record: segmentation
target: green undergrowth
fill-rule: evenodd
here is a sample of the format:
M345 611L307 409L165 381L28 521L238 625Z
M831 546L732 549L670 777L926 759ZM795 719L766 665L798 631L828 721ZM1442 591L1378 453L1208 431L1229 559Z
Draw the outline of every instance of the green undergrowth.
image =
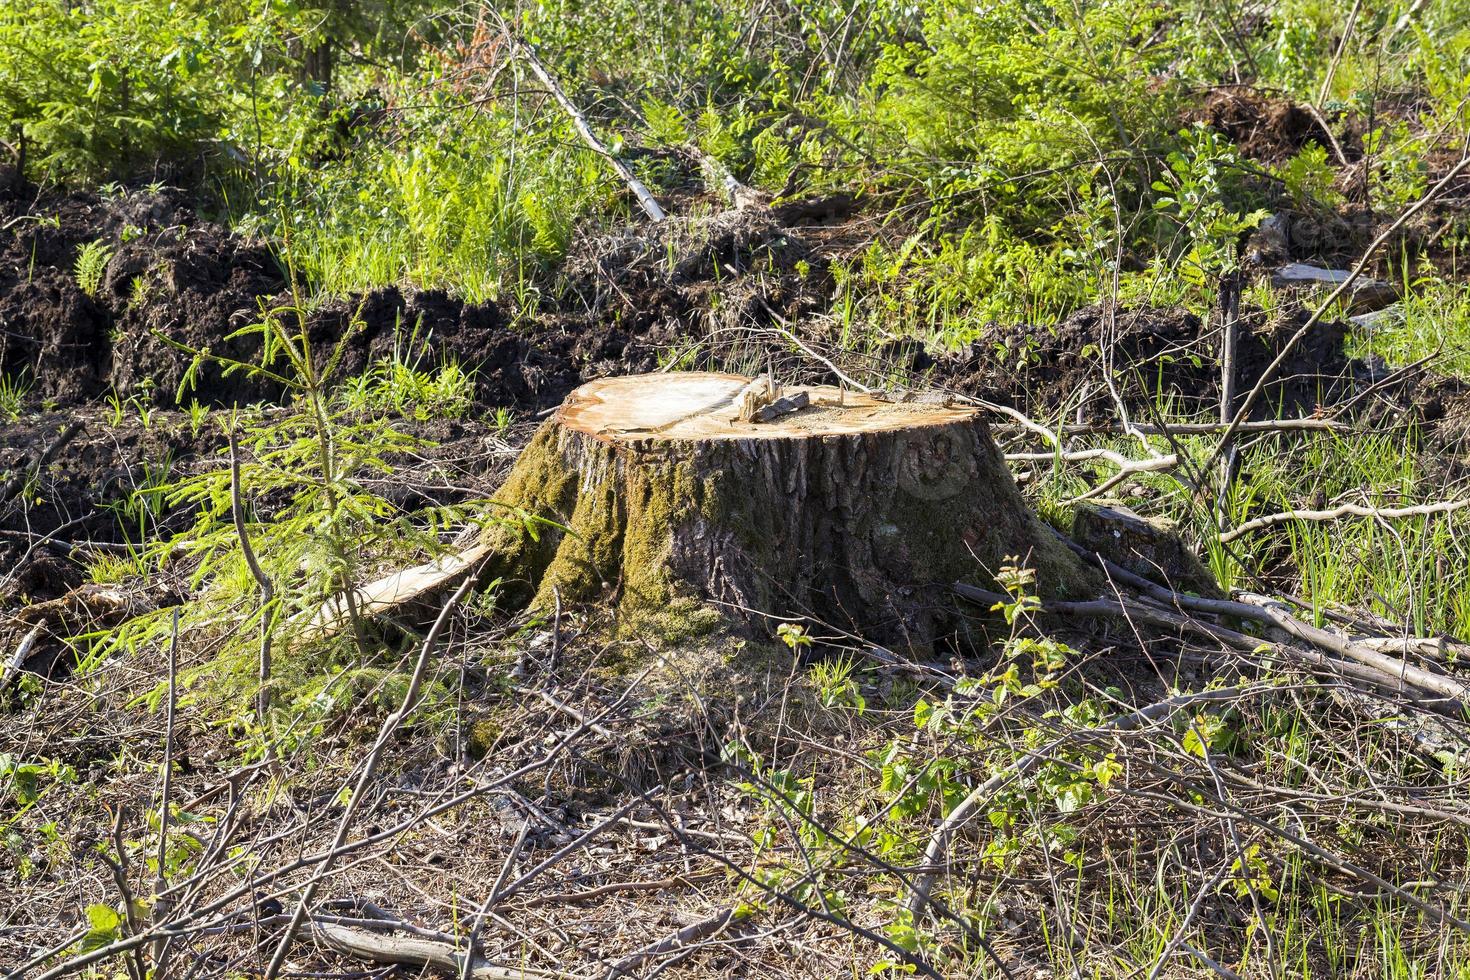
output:
M395 282L450 289L474 300L510 298L518 309L534 309L577 230L623 223L635 216L622 186L502 39L506 22L535 47L603 140L676 207L699 177L682 150L693 144L748 183L778 195L862 190L901 233L848 263L842 303L865 329L909 322L947 342L965 342L987 320L1049 323L1103 293L1207 307L1212 277L1231 267L1239 240L1267 207L1328 219L1352 197L1382 212L1407 205L1426 187L1427 159L1467 132L1465 18L1451 5L1360 4L1340 49L1344 11L1309 0L1269 3L1252 29L1223 44L1209 7L1194 0L1047 0L989 7L939 0L904 6L873 0L854 10L820 0L789 4L774 14L748 0L732 4L618 1L590 10L553 2L510 13L413 0L314 11L295 5L89 3L84 10L48 0L31 0L0 15L0 116L24 146L27 175L40 182L179 173L203 190L244 229L294 236L299 269L334 295ZM1188 124L1204 90L1245 73L1261 94L1315 104L1333 131L1266 165L1249 159L1223 135ZM1369 153L1364 192L1346 190L1332 141Z
M106 663L176 644L184 654L179 679L185 703L236 731L253 752L275 741L277 748L311 739L323 724L370 703L390 707L407 682L404 659L416 636L381 622L342 596L354 594L381 572L445 553L463 526L497 519L489 502L407 507L391 498L392 478L405 461L434 447L412 432L410 423L463 416L472 402L473 379L452 362L436 365L390 356L356 379L339 378L340 361L356 325L325 355L309 345L304 299L297 293L239 332L258 336L263 354L256 364L224 361L207 351L193 351L194 370L207 363L276 380L292 393L285 411L249 408L201 413L195 428L219 426L231 443L204 467L174 474L166 465L133 493L118 513L133 543L126 556L106 555L91 568L92 579L126 584L163 579L179 581L180 605L167 604L108 630L77 638L78 670L84 676ZM167 686L162 682L147 699L155 707ZM396 350L409 349L413 337L402 336ZM441 689L431 678L428 701Z
M763 816L753 838L761 886L743 889L751 910L768 909L767 887L838 915L863 915L891 945L865 960L875 975L910 975L905 955L920 955L946 975L1003 976L1015 958L1055 973L1101 978L1140 975L1159 965L1163 975L1190 976L1206 956L1240 976L1335 977L1463 976L1470 967L1470 950L1427 915L1383 896L1353 894L1285 836L1264 809L1235 824L1214 822L1217 812L1248 814L1253 806L1237 796L1219 800L1221 773L1249 772L1253 785L1270 784L1275 794L1326 793L1322 810L1296 808L1288 833L1349 848L1361 861L1393 847L1401 832L1365 811L1344 818L1348 798L1384 779L1416 787L1455 807L1458 760L1441 765L1405 751L1391 723L1360 729L1352 746L1331 740L1330 732L1351 720L1331 708L1331 698L1267 671L1247 681L1224 670L1206 686L1246 685L1248 696L1170 714L1142 737L1094 739L1083 735L1119 714L1124 694L1104 657L1089 657L1033 617L1030 574L1014 567L1003 577L1009 598L997 607L1012 627L993 661L945 686L891 682L861 657L831 653L807 671L818 701L847 725L846 747L860 749L865 766L845 765L820 752L775 754L739 738L726 745L727 760L744 775L739 785ZM952 840L936 884L943 911L914 918L908 901L915 868L925 866L925 849L939 816L952 811L985 783L968 828ZM1465 831L1425 827L1416 850L1382 872L1398 882L1416 874L1454 878L1465 859ZM1137 788L1172 783L1189 790L1181 796ZM1115 833L1120 822L1148 833Z
M1327 610L1363 608L1421 634L1470 635L1470 602L1466 601L1470 552L1467 517L1462 511L1383 521L1353 515L1330 521L1284 521L1222 545L1213 506L1193 501L1187 487L1170 474L1142 472L1107 494L1144 514L1162 516L1175 524L1225 587L1252 588L1264 580L1306 601L1319 617ZM1454 500L1458 496L1416 427L1387 426L1366 431L1316 432L1298 436L1268 435L1242 440L1237 475L1225 503L1226 527L1236 527L1254 518L1294 510L1323 510L1348 502L1370 507L1394 508ZM1116 471L1113 467L1057 464L1037 466L1039 479L1030 486L1041 512L1065 530L1071 524L1070 502ZM1179 450L1190 463L1180 471L1187 476L1198 473L1216 448L1215 436L1149 437L1151 451L1159 456ZM1138 458L1137 440L1112 437L1087 440L1086 445ZM1173 416L1161 405L1163 420L1196 421Z
M442 106L418 110L400 121L403 130L392 142L366 143L345 162L324 167L305 164L295 168L287 194L292 239L302 275L331 295L346 295L387 283L410 283L447 289L471 301L507 300L518 310L534 313L538 280L565 255L578 221L588 214L627 214L615 200L601 159L579 146L570 125L554 119L532 129L519 120L514 106L479 109L453 108L454 97L439 96Z
M1349 335L1348 353L1361 358L1375 357L1395 368L1407 367L1429 357L1434 370L1463 378L1470 378L1470 301L1462 284L1435 276L1426 276L1410 282L1402 300L1367 324L1355 327Z

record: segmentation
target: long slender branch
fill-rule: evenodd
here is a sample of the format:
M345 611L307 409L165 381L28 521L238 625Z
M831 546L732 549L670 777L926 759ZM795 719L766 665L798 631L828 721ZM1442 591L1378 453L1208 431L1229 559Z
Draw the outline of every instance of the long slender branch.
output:
M1287 418L1244 422L1235 428L1237 433L1263 433L1293 431L1342 431L1350 428L1346 423L1324 418ZM1047 431L1058 436L1125 434L1120 424L1114 422L1097 423L1066 424ZM1175 435L1203 435L1221 433L1229 427L1229 421L1216 423L1173 423L1167 426L1167 433ZM1038 423L1026 425L1004 423L991 426L993 432L1005 434L1032 430ZM1165 427L1151 423L1134 422L1132 429L1147 435L1166 435Z
M260 607L260 633L258 661L257 721L264 726L269 711L270 701L269 685L272 673L272 623L275 586L259 562L248 535L243 505L237 432L232 426L229 432L231 507L233 521L244 559L259 588L261 598Z
M330 850L334 853L343 846L353 821L366 795L383 750L392 735L417 706L422 683L429 661L452 612L477 580L471 574L445 603L422 645L400 708L385 721L363 764L362 770L337 827ZM330 855L322 862L304 889L292 917L264 975L264 980L274 980L283 966L290 947L309 910L310 905L320 884L329 874L334 862Z
M1204 467L1206 471L1213 467L1272 380L1303 338L1317 325L1340 298L1351 290L1379 249L1395 235L1411 218L1422 210L1470 166L1470 153L1466 153L1441 179L1372 241L1349 273L1287 341L1261 374L1235 414L1230 425L1221 436L1214 451Z
M1251 519L1235 528L1220 535L1220 542L1228 543L1254 531L1290 521L1305 521L1322 522L1350 516L1366 517L1378 519L1397 519L1453 512L1470 505L1470 497L1457 500L1394 508L1378 508L1351 503L1343 504L1333 508L1285 511Z
M514 41L516 49L531 70L550 91L556 101L570 118L577 132L587 146L604 158L629 188L648 217L655 222L663 221L667 216L650 191L634 174L631 169L606 146L593 132L585 118L541 60L532 45L517 36Z
M171 636L167 656L168 684L164 748L158 817L159 826L158 835L157 866L155 874L155 898L150 914L154 924L166 921L172 906L170 899L161 897L167 888L169 831L171 814L173 751L176 723L179 633L180 614L177 605L173 610ZM168 946L168 938L161 938L154 943L153 956L154 970L158 976L166 976L165 963Z

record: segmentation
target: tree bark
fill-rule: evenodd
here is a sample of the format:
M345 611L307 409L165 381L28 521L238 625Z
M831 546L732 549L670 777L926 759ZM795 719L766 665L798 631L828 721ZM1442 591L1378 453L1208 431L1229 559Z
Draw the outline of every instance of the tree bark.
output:
M771 390L769 398L806 394L807 406L763 422L740 421L738 402L750 379L731 375L672 373L600 380L579 388L534 437L496 498L500 506L529 520L498 526L482 544L492 555L488 567L512 599L549 610L558 601L609 600L622 621L676 638L730 624L748 633L768 634L776 620L802 619L832 627L902 650L923 653L964 626L949 589L956 580L990 587L999 568L1014 561L1036 570L1036 590L1047 597L1095 593L1095 575L1043 528L1023 501L980 415L970 409L929 404L896 404L823 386Z

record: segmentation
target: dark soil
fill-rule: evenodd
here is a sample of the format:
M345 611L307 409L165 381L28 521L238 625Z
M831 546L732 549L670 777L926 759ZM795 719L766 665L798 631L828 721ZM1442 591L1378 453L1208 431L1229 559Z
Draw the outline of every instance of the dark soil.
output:
M98 400L107 395L167 406L195 401L220 406L282 399L278 382L204 362L188 390L180 390L193 358L183 347L250 364L258 358L259 338L247 329L268 309L292 306L286 281L271 249L197 217L177 191L130 192L110 199L84 193L56 197L0 196L0 375L26 383L33 399L63 406ZM348 337L339 375L352 376L395 351L410 360L433 364L451 358L475 373L477 398L483 406L540 409L556 403L586 378L653 368L663 349L730 325L770 322L768 307L791 319L822 307L830 287L824 264L780 217L797 223L832 211L806 205L783 210L730 212L704 221L669 221L659 227L581 241L570 255L552 301L514 326L498 304L464 302L441 291L385 289L310 306L306 314L313 346L323 363L342 337ZM96 295L84 293L73 270L79 248L100 239L112 253ZM285 311L287 326L295 327L294 312Z
M0 292L0 373L28 384L36 398L63 405L98 399L108 393L164 405L194 401L217 405L279 400L280 385L240 370L229 374L217 361L203 364L190 390L179 390L193 357L175 344L247 363L257 359L260 338L250 333L231 336L261 319L261 310L290 305L285 279L271 249L198 218L176 192L160 191L101 198L87 193L40 199L13 197L0 203ZM340 370L351 375L396 348L407 358L457 359L469 368L487 367L481 393L487 401L497 401L496 378L514 356L492 341L506 330L505 318L494 304L467 304L436 291L402 293L391 287L308 310L313 345L323 361L343 334L351 335ZM96 295L83 293L73 269L79 247L100 239L112 253Z
M1317 116L1306 106L1241 85L1216 87L1205 94L1202 102L1184 114L1183 123L1206 125L1232 140L1244 158L1260 170L1251 178L1273 210L1290 217L1289 251L1278 259L1346 268L1356 263L1371 242L1398 219L1402 207L1389 208L1370 192L1370 178L1385 162L1363 151L1368 131L1395 121L1422 130L1425 106L1384 99L1371 117L1347 111ZM1470 174L1463 174L1386 241L1369 273L1392 281L1402 277L1402 252L1425 255L1444 275L1463 276L1457 256L1467 227L1464 203L1470 191ZM1294 202L1287 197L1282 183L1263 173L1287 162L1311 142L1328 151L1328 163L1335 170L1334 189L1340 199L1329 204ZM1425 188L1437 183L1460 159L1461 149L1440 135L1423 159ZM1334 130L1330 136L1324 122Z
M1272 165L1286 162L1310 142L1329 148L1332 142L1322 126L1308 109L1287 99L1264 95L1244 86L1228 86L1214 89L1207 94L1202 104L1186 113L1185 121L1203 123L1231 139L1246 158L1263 164Z

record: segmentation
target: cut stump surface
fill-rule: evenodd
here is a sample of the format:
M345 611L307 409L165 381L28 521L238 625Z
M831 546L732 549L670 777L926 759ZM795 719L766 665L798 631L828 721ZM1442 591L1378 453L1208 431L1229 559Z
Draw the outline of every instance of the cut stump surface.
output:
M968 408L892 403L828 387L788 387L769 396L805 393L807 405L764 422L739 421L740 403L752 379L727 374L669 373L604 379L579 387L535 435L495 499L508 511L535 520L494 527L484 543L493 554L486 574L501 579L507 598L549 611L557 602L610 601L621 622L674 639L728 622L747 632L768 634L777 621L804 617L820 635L819 623L901 649L927 651L962 625L949 591L955 580L993 587L995 573L1014 555L1035 571L1042 596L1090 592L1096 584L1078 560L1039 523L1022 499L980 415Z

